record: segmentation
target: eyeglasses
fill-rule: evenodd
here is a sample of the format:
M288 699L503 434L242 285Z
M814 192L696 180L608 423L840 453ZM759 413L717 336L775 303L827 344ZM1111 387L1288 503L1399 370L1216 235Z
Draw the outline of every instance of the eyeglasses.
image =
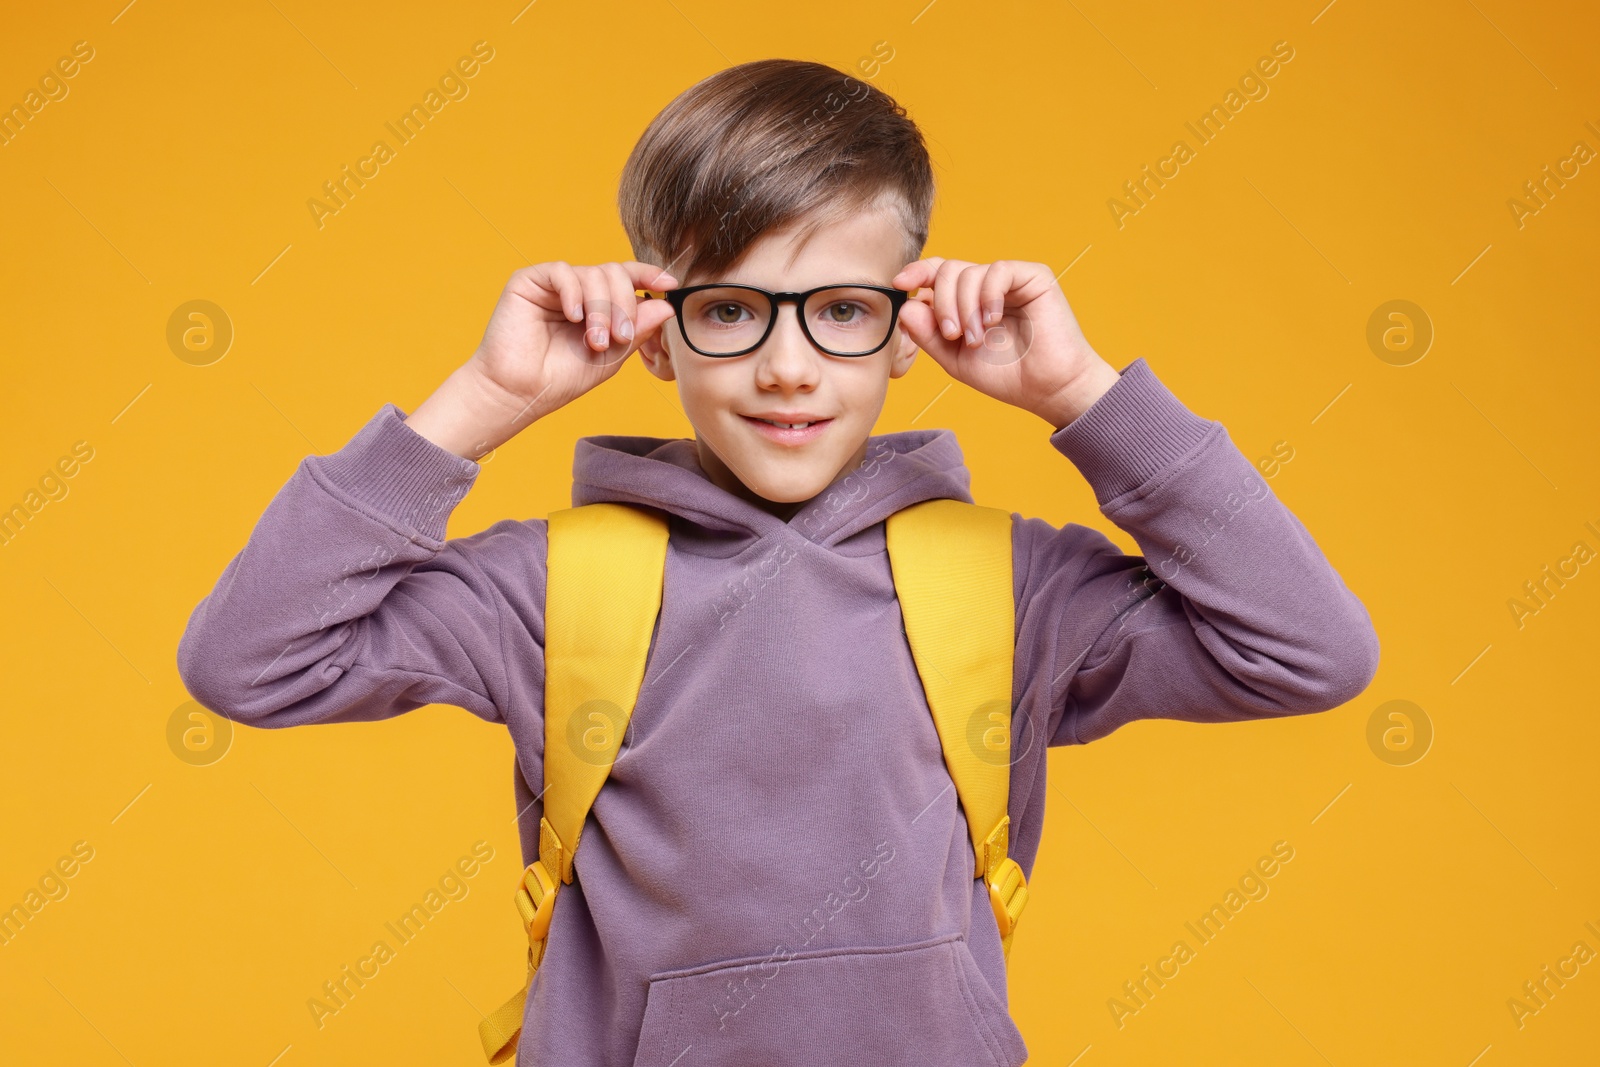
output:
M710 283L664 291L664 296L674 309L679 329L690 348L702 355L718 358L741 356L757 349L770 335L781 303L795 303L802 332L813 345L827 354L845 357L867 356L881 349L890 339L901 308L910 295L909 291L880 286L857 284L822 286L802 292L772 292L753 286L730 283Z

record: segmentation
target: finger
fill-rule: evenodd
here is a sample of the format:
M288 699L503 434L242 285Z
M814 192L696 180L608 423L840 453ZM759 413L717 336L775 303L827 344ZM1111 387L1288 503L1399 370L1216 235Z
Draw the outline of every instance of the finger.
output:
M528 274L535 285L550 294L554 294L557 306L569 322L578 322L584 315L584 288L573 265L563 259L552 262L543 262L535 267L528 267Z
M611 341L609 324L611 311L610 285L603 270L592 266L585 266L577 271L583 294L585 341L590 348L601 353L610 347Z
M980 288L977 298L983 325L987 327L999 323L1003 316L1006 296L1014 289L1018 274L1013 262L1002 260L992 264Z
M952 341L960 338L962 331L957 303L957 279L961 271L969 264L965 261L947 259L941 263L932 284L933 292L932 305L942 336Z
M898 317L898 327L903 331L921 348L925 348L939 337L934 326L933 312L928 304L912 300L903 304Z
M948 375L959 381L965 381L961 339L949 340L942 336L931 304L914 304L909 302L901 309L901 321L906 332L917 343L920 350L928 354Z
M620 263L631 283L630 289L644 289L658 291L676 288L678 284L676 277L656 265L633 260Z
M531 266L515 272L512 282L508 287L518 292L531 302L546 310L559 311L570 321L578 321L582 313L581 287L571 266L563 261L554 261Z
M634 317L636 312L637 297L633 280L623 266L615 261L603 264L602 269L609 282L612 306L611 329L614 340L630 345L635 335Z
M583 316L583 292L582 283L577 271L572 265L563 260L551 265L553 278L559 282L563 311L566 318L573 323L581 323Z
M641 343L656 332L668 321L674 319L675 313L670 303L665 300L657 298L651 298L638 302L635 320L635 343Z
M957 345L941 336L936 325L935 313L930 304L909 300L902 308L899 315L899 327L924 351L943 365L955 357Z
M935 256L917 260L907 264L890 281L891 285L902 289L911 290L930 285L939 266L944 258Z
M983 339L984 329L981 323L978 301L980 287L983 283L987 274L993 269L991 265L972 265L963 270L957 280L957 308L966 344L970 347L976 347Z

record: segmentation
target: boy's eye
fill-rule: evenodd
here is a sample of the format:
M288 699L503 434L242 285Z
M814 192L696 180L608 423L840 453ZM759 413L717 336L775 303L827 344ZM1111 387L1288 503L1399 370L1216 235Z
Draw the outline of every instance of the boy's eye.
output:
M839 302L829 305L825 313L831 322L840 323L847 323L855 320L863 310L859 305L848 302Z
M713 318L718 322L724 324L733 324L739 321L739 314L746 310L741 305L730 303L722 303L713 306L712 311Z

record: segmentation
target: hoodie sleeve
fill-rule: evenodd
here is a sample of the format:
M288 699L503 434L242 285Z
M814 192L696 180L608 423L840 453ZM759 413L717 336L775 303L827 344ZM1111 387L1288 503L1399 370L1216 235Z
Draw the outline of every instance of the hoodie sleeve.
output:
M504 664L514 655L542 674L543 523L504 520L472 536L445 541L447 518L476 480L480 465L445 450L409 428L397 407L387 403L340 451L306 458L268 505L242 550L227 564L214 588L194 609L177 650L179 673L190 694L202 705L235 721L261 727L377 720L435 703L457 705L491 722L503 722L510 702Z
M1218 723L1334 709L1364 691L1376 672L1380 645L1368 614L1295 516L1281 503L1220 423L1195 416L1156 378L1142 358L1130 363L1106 394L1049 440L1089 481L1103 514L1134 538L1142 555L1126 555L1100 532L1071 523L1060 529L1013 513L1018 603L1018 677L1028 699L1048 702L1047 734L1051 745L1086 743L1141 717Z

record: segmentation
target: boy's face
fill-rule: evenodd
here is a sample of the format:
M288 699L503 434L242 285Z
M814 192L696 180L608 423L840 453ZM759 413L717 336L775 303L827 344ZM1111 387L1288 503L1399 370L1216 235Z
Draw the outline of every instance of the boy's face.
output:
M719 358L700 355L687 346L674 318L639 346L640 357L661 380L677 380L683 408L693 427L699 463L713 483L786 520L806 502L863 462L868 438L883 406L888 380L907 373L918 347L897 325L887 344L867 356L832 356L812 345L800 328L796 303L783 303L768 338L756 350L741 356ZM687 277L682 285L725 282L753 285L772 291L803 291L832 283L863 282L887 286L903 265L904 237L890 210L882 207L853 214L819 228L805 244L797 244L792 230L764 235L751 246L741 263L719 278ZM784 415L826 420L797 444L777 440L755 419L756 415Z

